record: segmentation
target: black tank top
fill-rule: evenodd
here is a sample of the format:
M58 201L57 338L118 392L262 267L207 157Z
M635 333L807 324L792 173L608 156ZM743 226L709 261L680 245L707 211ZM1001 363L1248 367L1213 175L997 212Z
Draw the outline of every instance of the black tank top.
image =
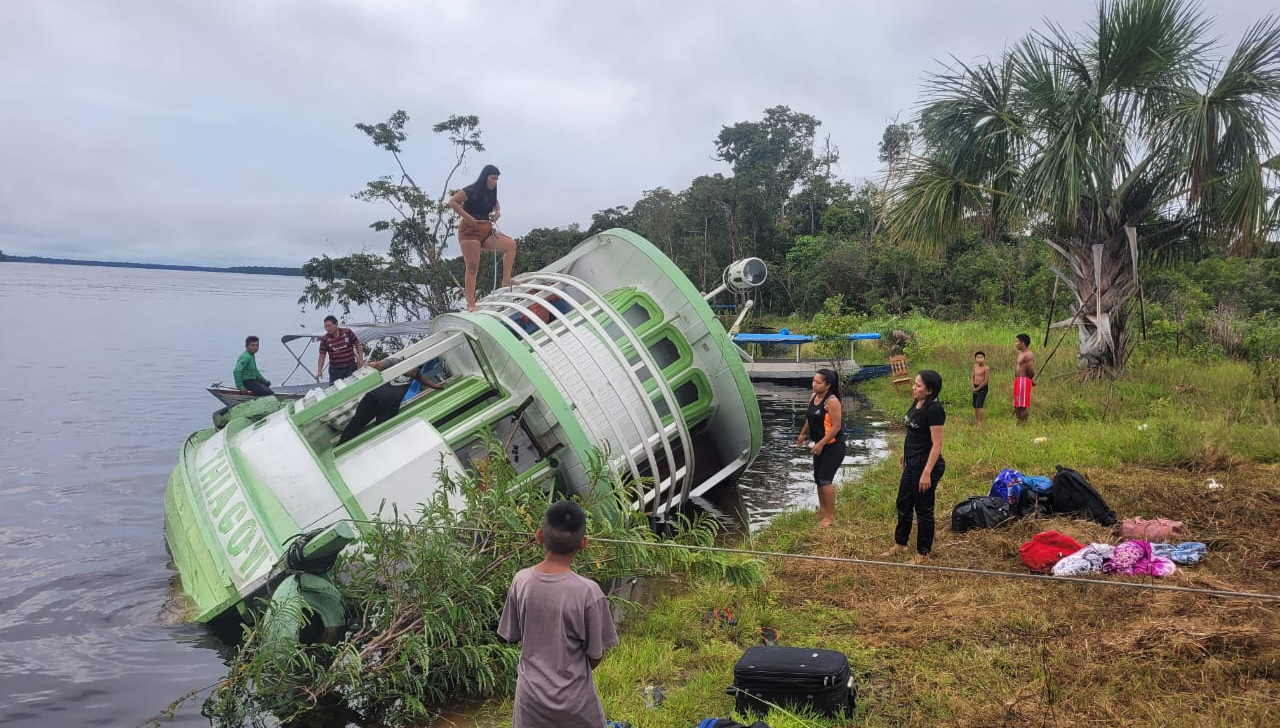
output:
M492 212L496 203L496 193L488 194L488 190L479 193L469 188L465 188L467 197L462 206L465 211L474 218L481 221L487 220Z
M825 403L832 395L828 395L820 403L813 404L811 396L810 404L806 413L809 434L812 441L817 442L823 439L826 435L825 421L826 411Z

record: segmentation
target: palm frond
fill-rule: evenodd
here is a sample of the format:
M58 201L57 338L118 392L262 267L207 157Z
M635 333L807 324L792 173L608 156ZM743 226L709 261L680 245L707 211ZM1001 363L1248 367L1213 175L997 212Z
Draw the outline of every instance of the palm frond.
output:
M907 180L891 194L886 209L886 226L893 240L910 248L925 256L936 256L945 250L947 243L957 235L969 211L981 207L987 195L994 192L961 175L942 160L930 158L915 158L907 162Z

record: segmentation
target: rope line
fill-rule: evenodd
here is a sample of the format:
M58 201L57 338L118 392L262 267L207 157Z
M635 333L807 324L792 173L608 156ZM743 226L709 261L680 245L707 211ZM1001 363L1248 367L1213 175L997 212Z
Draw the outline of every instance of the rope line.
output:
M1280 602L1280 595L1228 590L1109 580L1002 571L965 567L905 563L848 557L828 556L712 546L702 546L661 541L657 542L591 537L591 541L614 544L659 547L770 558L794 559L877 567L888 567L961 574L969 574L1062 583L1070 583L1187 593L1223 598L1260 600ZM376 525L393 525L421 529L444 528L449 530L488 534L490 530L459 526L438 526L373 520L345 519L349 522ZM518 532L512 534L533 537L534 532Z

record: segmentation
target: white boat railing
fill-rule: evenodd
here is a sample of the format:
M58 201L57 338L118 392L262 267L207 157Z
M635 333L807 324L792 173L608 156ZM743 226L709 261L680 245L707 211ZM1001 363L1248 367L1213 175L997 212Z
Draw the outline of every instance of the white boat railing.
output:
M641 477L641 462L646 463L655 486L640 495L636 508L652 507L650 512L667 514L686 500L692 481L694 455L691 438L674 395L652 355L627 322L609 303L578 279L562 274L541 273L521 276L515 286L500 291L479 302L479 313L497 317L510 327L512 314L521 314L544 336L536 336L517 326L517 333L545 361L564 360L580 380L572 383L557 367L548 367L548 373L571 399L580 399L585 394L601 414L600 418L582 418L583 425L596 434L602 419L615 441L626 449L618 455L638 483ZM581 361L598 361L593 357L580 357L583 352L602 347L628 376L640 409L616 391L626 423L634 429L634 437L624 437L614 412L601 398L602 388L594 387ZM601 315L616 327L634 351L639 363L632 364L596 316ZM671 416L671 425L665 425L639 372L649 370L659 398ZM581 316L581 322L567 322L554 304L546 299L553 294ZM531 309L534 304L547 311L556 310L558 326L550 324ZM670 444L673 436L678 439L685 464L679 465ZM665 461L667 477L660 479L660 460ZM605 376L615 373L599 368L598 373ZM578 345L573 349L566 345L566 339ZM577 299L586 298L590 306Z

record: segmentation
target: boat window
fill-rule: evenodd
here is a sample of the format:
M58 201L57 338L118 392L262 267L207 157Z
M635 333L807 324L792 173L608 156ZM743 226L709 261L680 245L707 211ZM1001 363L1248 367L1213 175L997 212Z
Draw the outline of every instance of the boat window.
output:
M446 390L418 393L416 384L406 391L397 416L387 422L368 425L352 442L356 442L410 416L422 416L429 420L446 419L486 401L500 396L490 371L468 337L457 331L446 335L430 337L397 353L398 363L380 371L362 370L346 387L329 390L320 398L309 403L299 400L305 406L293 414L294 421L316 452L328 451L336 444L363 398L398 376L422 368L435 382L444 382Z
M633 286L613 290L605 294L605 299L618 314L619 318L638 334L642 335L662 322L661 310L649 295L638 291ZM614 317L601 317L601 321L615 342L624 339L621 331L611 329L609 321Z
M698 385L694 381L690 380L676 388L674 392L675 398L679 406L683 408L688 406L698 401L700 397Z
M623 315L624 320L634 328L638 328L649 321L652 318L649 311L642 305L638 301L626 309Z
M673 384L673 395L683 415L687 425L692 429L699 423L709 418L712 410L712 401L710 385L706 377L700 370L691 368L682 374Z
M498 419L493 428L493 436L502 447L505 458L516 474L522 474L544 461L544 457L528 430L527 426L518 415L517 411ZM490 453L483 437L473 437L455 450L463 467L469 471L483 468L490 458Z
M680 359L680 352L677 346L668 338L664 337L649 346L649 350L659 368L665 370L666 368Z
M671 410L667 405L665 399L660 398L653 402L656 411L660 419L665 423L667 422L671 414Z

